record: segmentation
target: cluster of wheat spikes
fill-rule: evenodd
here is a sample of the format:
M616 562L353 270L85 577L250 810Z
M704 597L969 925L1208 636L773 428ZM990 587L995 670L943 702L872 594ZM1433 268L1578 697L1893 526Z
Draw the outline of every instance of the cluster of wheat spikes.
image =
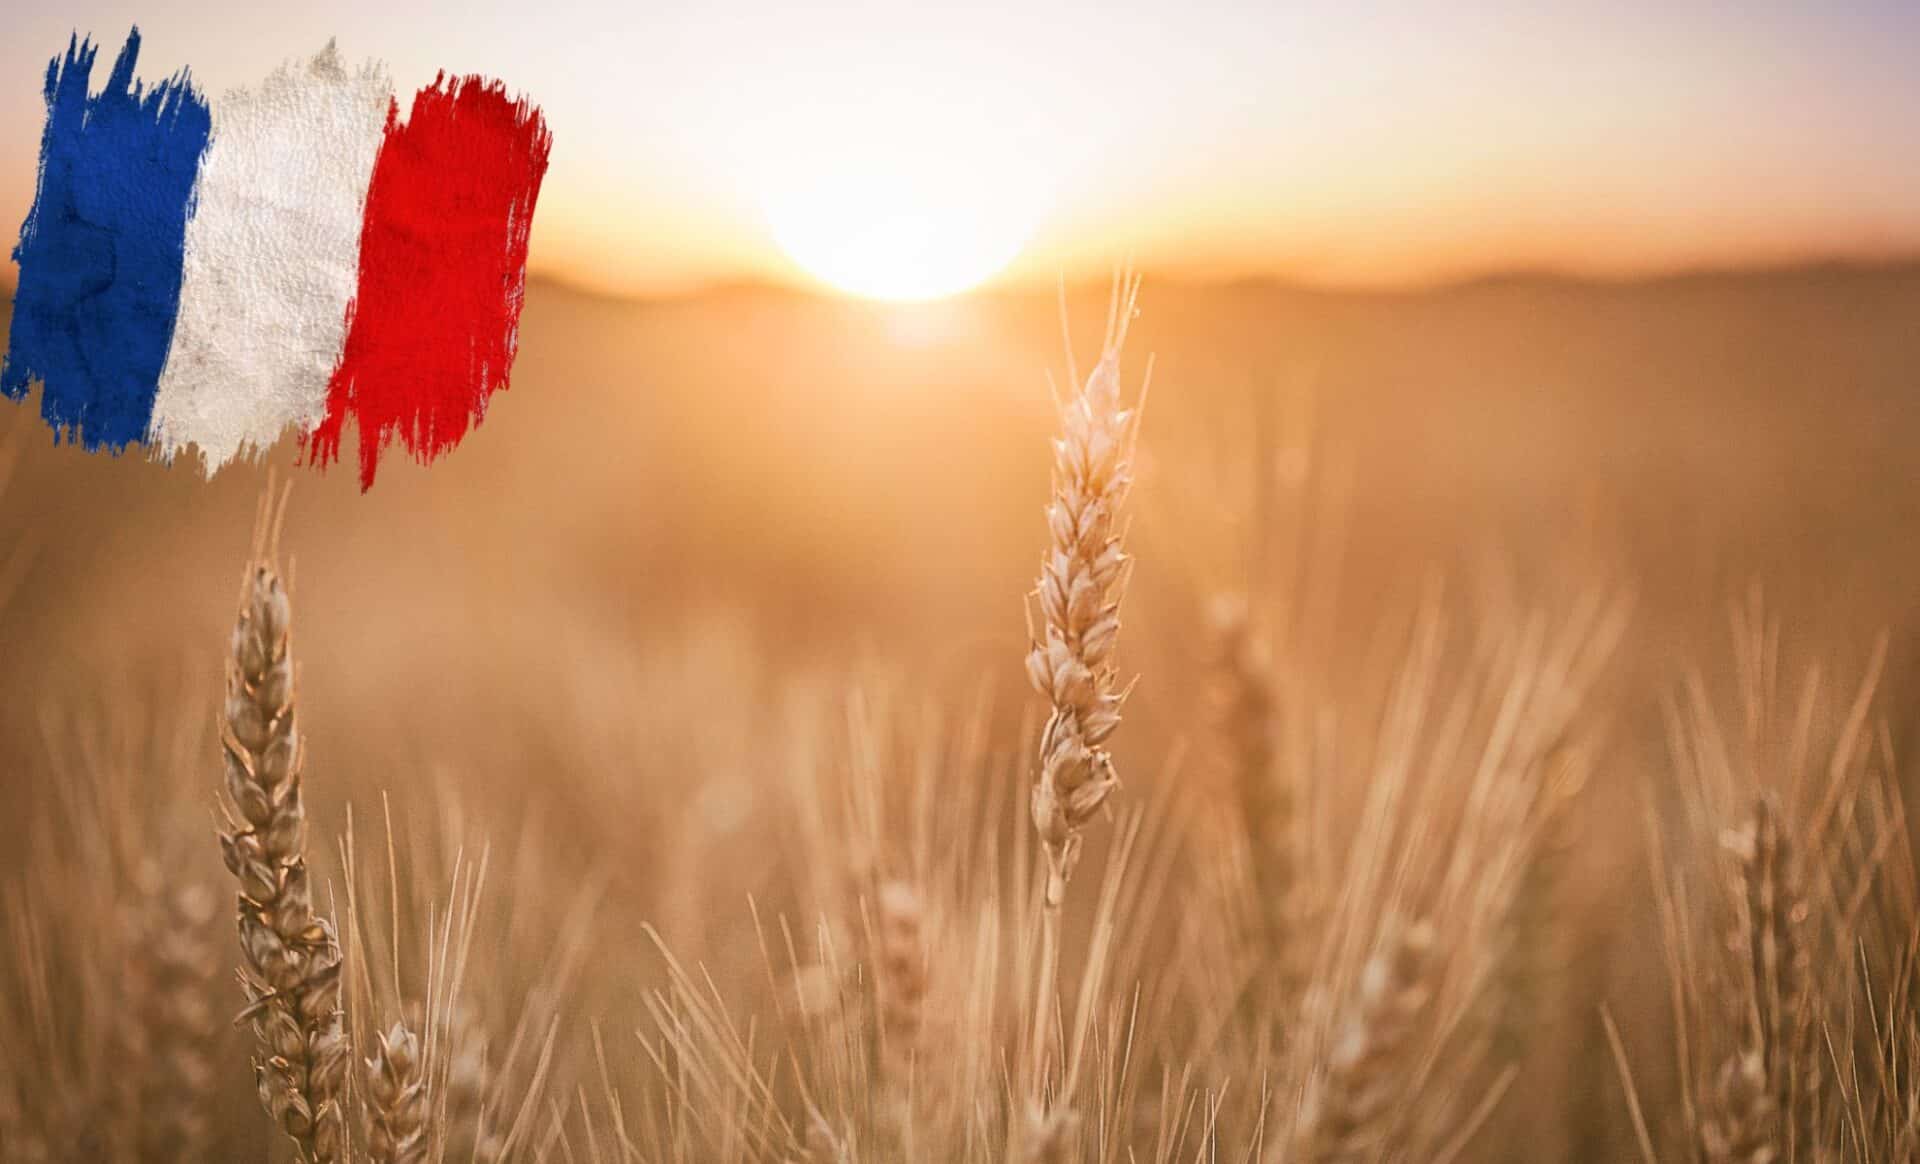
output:
M1781 691L1780 631L1754 596L1734 610L1734 699L1696 672L1664 703L1666 756L1646 783L1649 922L1595 865L1599 794L1630 795L1634 756L1610 723L1627 697L1613 660L1633 614L1629 589L1586 562L1552 605L1496 584L1465 598L1430 579L1402 610L1364 613L1372 654L1338 659L1323 624L1342 616L1315 559L1228 588L1211 572L1170 605L1209 611L1196 681L1131 707L1116 648L1137 546L1144 570L1127 612L1165 614L1153 530L1128 523L1158 492L1120 364L1140 285L1118 280L1098 363L1059 394L1043 559L1029 613L1021 723L985 683L961 700L922 665L804 668L762 686L763 654L696 641L707 685L689 698L675 669L623 691L596 669L577 702L600 728L700 707L713 754L647 756L672 784L737 792L767 817L744 850L742 925L713 920L728 862L708 853L706 789L672 816L624 812L635 773L595 751L566 757L590 810L554 829L569 848L607 840L615 868L568 864L578 883L539 879L540 823L521 821L509 894L488 886L490 847L469 853L457 782L420 781L432 813L385 808L387 894L375 892L350 802L336 844L321 843L307 784L290 581L279 546L286 498L271 485L258 511L225 666L216 745L206 716L119 749L114 716L82 704L47 729L48 796L26 828L32 847L0 888L0 1164L141 1164L246 1159L383 1164L1448 1164L1461 1159L1618 1159L1634 1143L1648 1164L1863 1164L1920 1160L1920 890L1880 693L1884 640L1850 696L1834 701L1815 667L1797 691ZM1570 899L1598 884L1607 925L1658 929L1662 1004L1616 1022L1617 981L1571 982L1575 930L1601 928ZM1620 1110L1599 1138L1535 1126L1540 1107L1514 1103L1547 1070L1590 1072ZM218 878L202 808L214 754L225 762L219 850L238 890L230 913L197 870ZM1156 717L1177 724L1161 770L1120 797L1116 749L1140 749ZM451 880L445 898L400 871L423 848ZM1256 523L1301 529L1339 517L1279 521L1271 481L1257 488ZM656 879L674 887L631 912L607 900ZM106 710L140 702L108 689Z
M309 822L303 794L304 742L298 727L291 599L277 560L287 492L275 497L271 483L260 507L231 643L221 732L229 816L219 840L226 867L239 883L237 909L245 1019L255 1038L254 1066L259 1101L275 1128L287 1135L306 1164L329 1164L354 1157L349 1111L356 1110L366 1158L374 1164L422 1164L437 1141L444 1150L451 1131L430 1128L430 1113L451 1114L477 1160L478 1112L468 1110L476 1068L469 1064L447 1077L452 1107L432 1103L425 1047L416 1033L400 1020L376 1036L364 1065L365 1093L356 1106L350 1098L351 1043L342 999L345 956L334 920L318 909L308 863Z
M1734 613L1735 642L1742 681L1741 730L1731 737L1697 679L1671 710L1671 746L1683 779L1685 841L1677 858L1664 859L1657 835L1652 847L1670 979L1682 1104L1673 1128L1648 1124L1622 1053L1641 1149L1649 1161L1693 1154L1711 1164L1910 1161L1920 1143L1920 1090L1912 1070L1920 1015L1914 1010L1920 916L1908 826L1886 750L1872 741L1871 710L1885 660L1884 639L1849 703L1837 710L1825 706L1817 670L1799 688L1790 717L1778 717L1779 631L1754 592ZM1827 754L1818 756L1815 724L1831 722Z

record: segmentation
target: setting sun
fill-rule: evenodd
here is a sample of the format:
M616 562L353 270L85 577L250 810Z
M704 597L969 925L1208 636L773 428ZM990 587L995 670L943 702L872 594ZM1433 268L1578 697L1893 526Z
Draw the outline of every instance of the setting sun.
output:
M902 301L931 299L968 290L997 275L1017 256L1032 230L1030 218L980 182L959 175L881 173L844 171L768 199L764 211L771 236L790 259L812 277L842 291L871 298Z

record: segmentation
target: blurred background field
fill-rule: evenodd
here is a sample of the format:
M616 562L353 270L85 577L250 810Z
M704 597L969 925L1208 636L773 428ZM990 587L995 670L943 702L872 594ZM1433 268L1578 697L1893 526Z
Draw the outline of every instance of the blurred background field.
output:
M1719 630L1718 608L1757 579L1814 642L1902 623L1911 605L1920 405L1920 267L1693 276L1615 286L1523 277L1395 295L1149 284L1132 351L1136 373L1151 352L1156 374L1138 496L1141 640L1176 644L1208 593L1244 581L1257 445L1266 441L1279 513L1320 510L1335 559L1286 566L1337 576L1341 632L1362 637L1430 573L1469 589L1492 575L1581 569L1583 554L1634 581L1648 665L1672 667ZM363 497L345 475L294 471L298 574L312 699L331 704L333 683L362 692L344 718L360 722L389 684L415 693L406 710L466 730L489 722L459 685L483 681L452 652L538 645L560 632L615 657L703 620L735 623L774 659L932 650L943 674L1017 677L1018 603L1037 553L1052 415L1047 376L1065 379L1061 328L1050 293L888 306L744 288L683 300L624 304L544 283L531 290L513 390L499 398L473 444L428 471L402 464ZM4 615L9 685L24 694L69 676L217 649L258 470L202 481L191 469L93 457L52 442L29 401L4 412L17 462L5 506L27 570ZM1105 297L1095 288L1073 294L1083 364L1097 335ZM1166 677L1143 665L1141 713L1150 715ZM507 685L532 695L558 677L537 668ZM270 460L294 463L290 441Z
M1650 612L1683 620L1755 576L1827 617L1873 622L1901 613L1912 587L1903 554L1913 506L1920 267L1684 276L1650 283L1594 284L1528 276L1390 295L1150 283L1133 353L1154 356L1157 383L1141 493L1143 536L1183 538L1181 558L1142 575L1159 592L1220 584L1246 534L1250 464L1264 422L1276 447L1278 493L1336 481L1349 491L1344 585L1370 597L1425 569L1457 572L1492 555L1529 568L1582 544L1632 570ZM1011 635L1005 612L1030 568L1052 416L1046 377L1064 378L1063 344L1053 295L986 296L920 305L870 304L754 289L629 304L540 283L530 293L513 390L498 400L476 443L431 471L403 465L363 498L345 478L297 472L302 574L321 596L316 639L347 642L375 606L402 609L411 634L485 634L511 625L486 604L565 599L552 611L616 636L656 631L692 606L769 620L787 646ZM173 643L189 610L225 613L226 596L209 587L259 480L243 471L210 483L130 457L103 461L53 443L26 402L4 414L20 457L8 503L33 573L5 616L13 656L79 662L93 634L125 653ZM1103 293L1074 294L1082 361L1098 332Z
M317 848L330 852L353 804L359 845L377 847L386 812L422 840L420 894L442 896L452 836L506 854L468 974L489 986L539 978L587 891L594 923L570 992L566 1045L578 1056L593 1023L626 1040L636 1000L664 974L642 925L756 993L751 896L768 912L808 908L796 871L815 859L794 816L799 708L869 689L905 735L925 706L973 709L1011 792L985 804L1009 839L1026 828L1022 596L1044 542L1050 373L1064 382L1062 328L1052 294L986 293L922 305L873 304L750 287L629 303L539 281L530 289L513 385L462 448L428 471L393 460L364 497L348 473L295 469L287 535ZM1190 796L1207 609L1216 594L1248 587L1304 630L1300 656L1330 693L1363 691L1404 649L1417 607L1432 592L1462 631L1535 600L1554 608L1602 580L1633 595L1632 621L1594 700L1602 745L1577 826L1578 963L1584 977L1472 1158L1620 1159L1632 1149L1624 1102L1593 1020L1604 1000L1644 1057L1635 1074L1660 1091L1666 1018L1647 871L1645 815L1677 812L1663 714L1692 668L1731 688L1728 609L1757 585L1784 622L1783 658L1821 666L1844 697L1885 632L1890 646L1879 702L1892 755L1909 755L1920 681L1914 602L1920 591L1920 266L1797 269L1612 283L1520 276L1385 294L1148 280L1127 357L1129 383L1155 359L1132 513L1137 568L1120 658L1140 682L1118 742L1126 803ZM0 408L9 475L0 502L7 597L0 615L0 880L24 876L56 834L44 824L83 765L186 793L185 852L218 884L212 828L220 671L262 469L197 474L52 443L29 402ZM1068 293L1082 369L1101 330L1103 286ZM616 1040L616 1075L646 1071ZM898 756L877 764L883 779L909 780Z

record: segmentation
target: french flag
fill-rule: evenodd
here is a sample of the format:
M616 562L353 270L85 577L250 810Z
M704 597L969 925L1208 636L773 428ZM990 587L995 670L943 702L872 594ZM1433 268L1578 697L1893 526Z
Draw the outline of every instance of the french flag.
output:
M507 387L523 297L529 229L552 142L539 110L494 81L443 74L414 95L404 117L384 66L346 64L334 46L209 102L185 71L149 87L134 76L141 40L135 29L97 94L89 91L98 47L77 37L49 66L37 192L14 253L19 275L0 392L17 400L39 381L45 421L90 450L145 445L164 460L192 450L207 471L268 448L292 427L317 467L336 461L348 420L357 428L360 484L371 486L382 453L396 441L422 463L449 449L483 418L490 394Z

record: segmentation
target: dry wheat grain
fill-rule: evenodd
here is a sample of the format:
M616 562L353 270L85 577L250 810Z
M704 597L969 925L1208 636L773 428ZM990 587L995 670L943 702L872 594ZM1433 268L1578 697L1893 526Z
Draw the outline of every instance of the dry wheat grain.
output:
M1590 761L1584 748L1564 746L1550 748L1540 761L1540 789L1531 820L1520 828L1518 870L1488 938L1486 957L1493 978L1484 1000L1495 1053L1503 1059L1518 1061L1550 1021L1572 960L1566 893L1577 848L1578 812Z
M1709 1094L1715 1112L1701 1124L1701 1149L1707 1164L1771 1164L1784 1159L1782 1115L1764 1059L1756 1050L1735 1051L1722 1062Z
M447 1035L451 1043L444 1085L445 1106L444 1111L445 1143L439 1159L458 1164L497 1164L503 1153L503 1141L493 1125L491 1066L489 1062L490 1042L486 1028L471 1005L457 1007Z
M396 1021L387 1032L378 1035L374 1055L367 1062L368 1155L375 1164L422 1164L429 1148L427 1120L428 1100L420 1041L403 1023Z
M133 888L136 898L122 913L121 1019L113 1028L120 1066L122 1139L134 1159L155 1164L205 1160L210 1138L210 1094L216 1069L212 1053L218 1025L213 1013L211 986L217 963L210 930L215 914L214 896L203 886L169 887L159 866L147 861L136 871Z
M1322 1072L1309 1084L1296 1134L1297 1159L1314 1164L1349 1164L1388 1156L1390 1128L1410 1098L1406 1092L1418 1048L1414 1045L1434 994L1435 932L1426 921L1403 925L1387 922L1382 943L1362 969L1352 1009L1337 1032Z
M877 897L876 987L882 1055L882 1074L893 1086L904 1086L917 1056L928 974L924 911L919 894L906 881L890 880L881 885Z
M263 513L231 643L222 736L230 814L221 842L226 867L240 881L238 912L246 1011L258 1044L255 1062L259 1099L277 1128L291 1138L309 1164L325 1164L342 1158L346 1150L343 1099L350 1052L340 1007L341 949L331 922L314 908L306 855L307 818L302 795L303 742L296 725L290 602L273 559L275 538Z
M1296 833L1298 822L1293 784L1276 763L1276 700L1271 661L1255 632L1246 601L1237 597L1221 597L1210 608L1211 651L1208 709L1211 733L1246 835L1269 978L1282 999L1291 995L1297 984L1300 916L1299 885L1301 869Z
M1809 1003L1810 956L1803 930L1808 910L1799 893L1792 844L1769 797L1758 797L1748 823L1721 838L1734 860L1730 890L1734 921L1727 948L1740 965L1736 980L1743 987L1730 998L1729 1029L1741 1031L1741 1045L1721 1063L1711 1093L1712 1109L1700 1126L1702 1149L1712 1164L1760 1164L1786 1158L1797 1100L1812 1081L1800 1036Z
M1080 1121L1077 1113L1068 1107L1056 1106L1046 1111L1030 1110L1027 1116L1025 1134L1022 1144L1022 1164L1065 1164L1072 1159L1073 1148L1079 1132Z
M1047 510L1050 542L1037 585L1042 627L1039 638L1030 644L1026 662L1030 682L1052 705L1040 744L1040 769L1032 792L1031 813L1048 858L1047 904L1057 909L1079 857L1082 833L1118 782L1106 743L1118 725L1125 694L1118 683L1114 652L1120 627L1119 608L1131 563L1121 547L1120 511L1130 487L1139 410L1122 405L1119 358L1137 292L1136 280L1118 288L1101 357L1082 388L1060 404L1061 433L1055 441L1052 498Z

